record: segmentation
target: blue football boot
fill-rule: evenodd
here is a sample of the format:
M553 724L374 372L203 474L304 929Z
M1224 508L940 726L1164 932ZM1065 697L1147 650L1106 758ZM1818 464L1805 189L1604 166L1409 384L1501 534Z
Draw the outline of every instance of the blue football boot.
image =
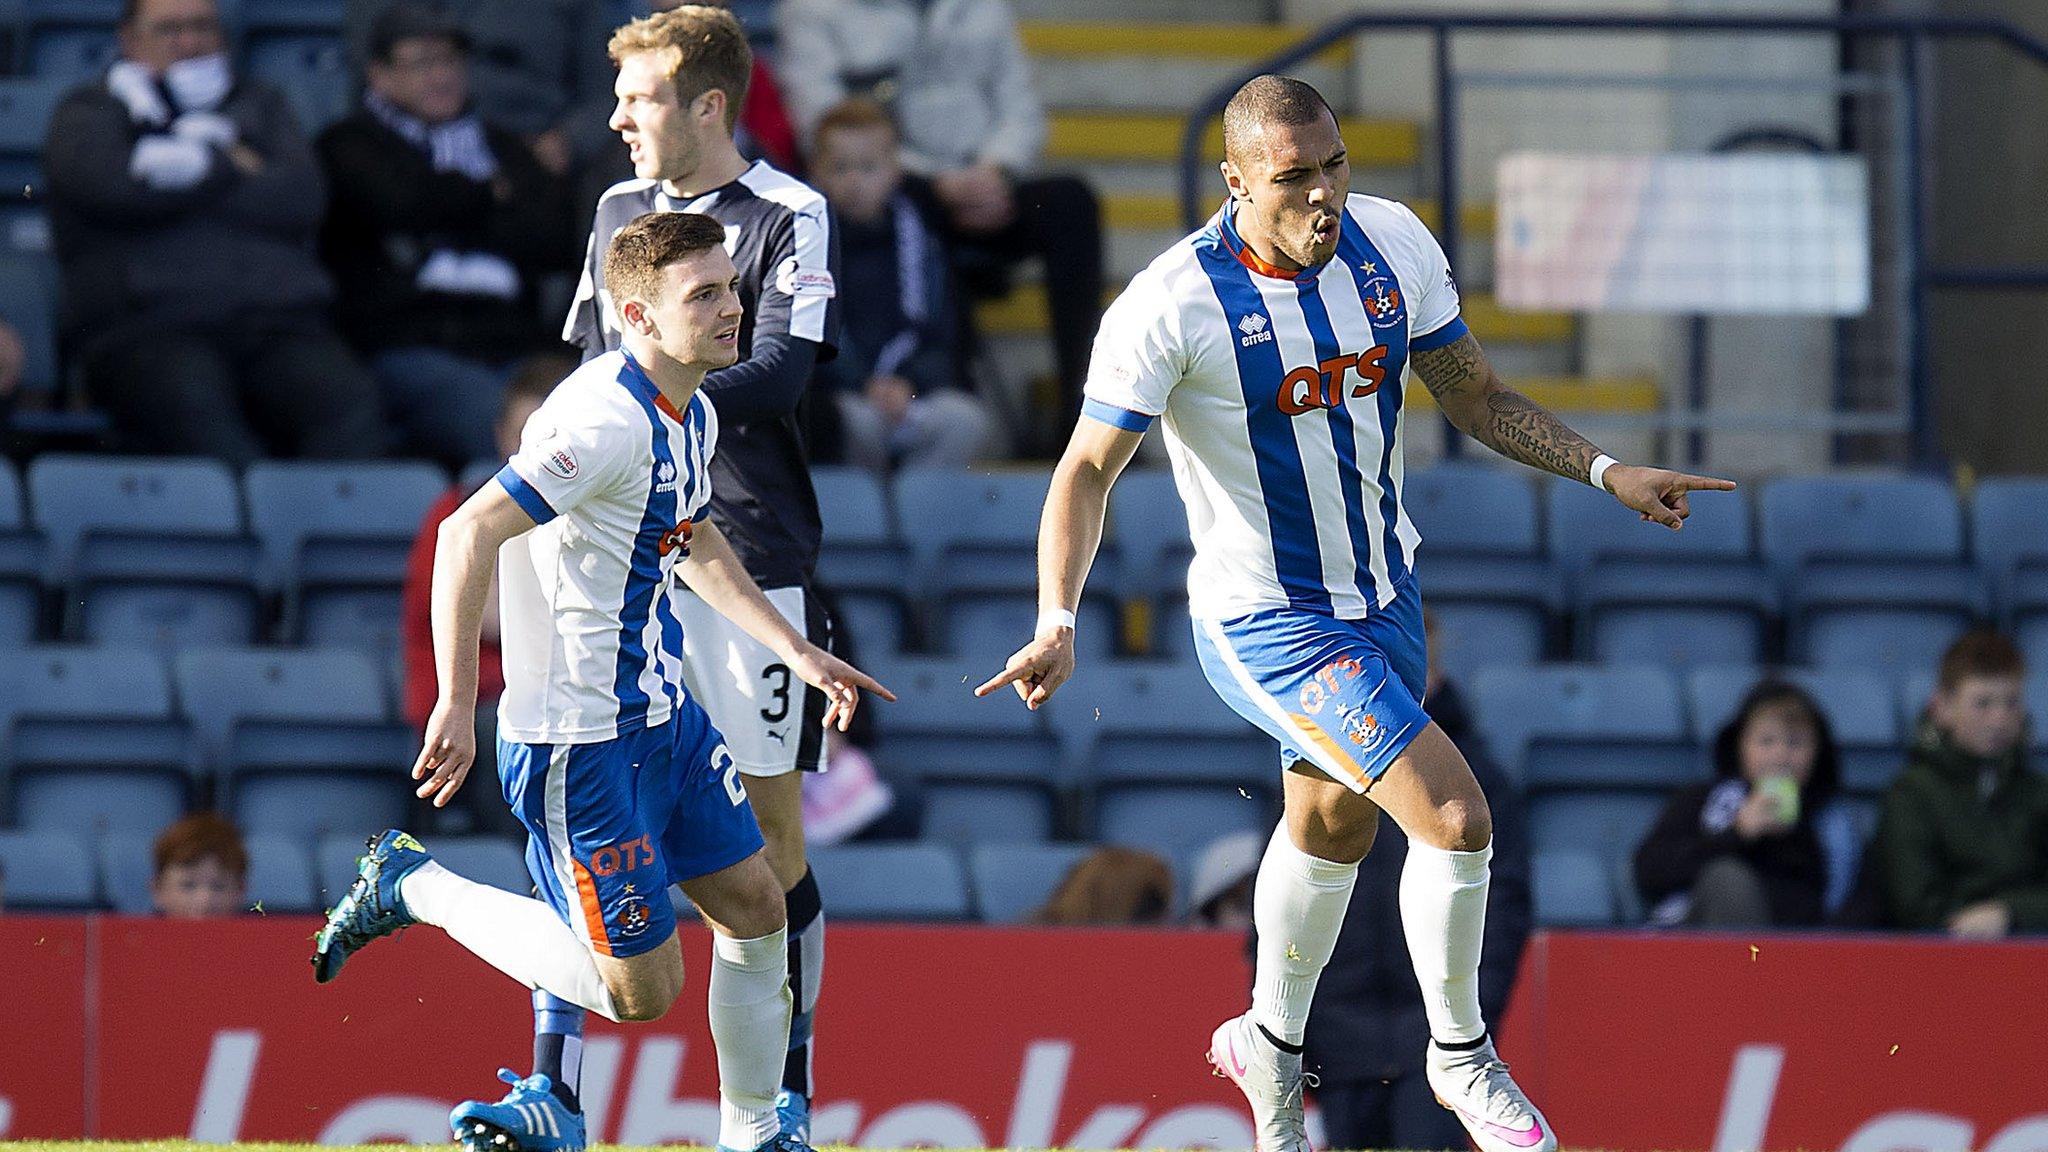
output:
M775 1099L775 1106L782 1133L793 1135L797 1141L807 1145L810 1138L811 1115L809 1101L805 1096L785 1088L779 1091Z
M721 1144L716 1146L716 1152L813 1152L807 1140L785 1126L780 1133L755 1149L747 1150L733 1149Z
M456 1106L449 1118L456 1142L471 1152L582 1152L586 1145L583 1115L569 1110L553 1093L551 1079L540 1072L523 1079L510 1069L501 1069L497 1076L512 1087L506 1096L496 1103L469 1101Z
M327 923L316 938L316 951L312 961L317 982L326 983L336 977L349 956L371 941L416 923L400 897L398 888L401 878L431 858L420 842L409 833L393 829L368 841L369 853L358 861L358 875L347 893L328 915Z

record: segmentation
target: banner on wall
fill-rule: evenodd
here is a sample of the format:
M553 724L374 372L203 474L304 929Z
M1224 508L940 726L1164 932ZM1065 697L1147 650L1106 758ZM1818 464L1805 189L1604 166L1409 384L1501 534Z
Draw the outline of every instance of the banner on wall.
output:
M1636 1149L2048 1152L2048 944L1969 945L1913 940L1546 934L1533 940L1500 1047L1570 1146ZM496 1067L527 1067L532 1013L525 992L430 929L372 946L331 986L314 985L307 962L314 920L274 917L207 923L97 917L0 919L0 970L10 977L9 1029L35 1042L0 1044L0 1137L444 1142L446 1111L463 1097L499 1095ZM1240 938L1205 932L836 926L819 1026L817 1141L881 1147L1249 1148L1253 1139L1242 1099L1201 1060L1210 1029L1244 1004L1249 982ZM702 1010L709 940L694 927L684 937L691 984L670 1016L652 1024L591 1028L583 1091L594 1140L636 1145L711 1141L716 1132L715 1067Z

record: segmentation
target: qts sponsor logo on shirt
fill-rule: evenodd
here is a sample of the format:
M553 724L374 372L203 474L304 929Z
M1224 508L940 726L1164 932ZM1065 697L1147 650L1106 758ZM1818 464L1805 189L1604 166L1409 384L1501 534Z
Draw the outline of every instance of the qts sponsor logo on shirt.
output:
M1319 409L1340 408L1349 398L1361 398L1375 394L1385 380L1386 369L1382 361L1389 351L1386 345L1377 345L1362 353L1347 353L1293 369L1283 378L1276 397L1276 408L1285 415L1297 416Z

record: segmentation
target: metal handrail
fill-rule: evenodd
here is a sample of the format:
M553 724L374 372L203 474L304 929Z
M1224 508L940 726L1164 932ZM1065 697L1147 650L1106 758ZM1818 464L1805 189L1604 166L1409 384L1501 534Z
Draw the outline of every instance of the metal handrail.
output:
M1332 21L1211 90L1187 116L1180 144L1180 207L1184 226L1193 231L1208 215L1201 187L1205 131L1240 86L1259 75L1286 70L1364 31L1428 32L1433 38L1438 165L1445 205L1436 235L1450 263L1457 267L1461 240L1456 121L1456 83L1450 50L1453 32L1535 33L1582 32L1609 34L1678 33L1744 33L1880 37L1900 43L1906 107L1903 158L1908 174L1905 220L1909 291L1907 406L1914 463L1928 468L1940 459L1930 415L1930 367L1926 336L1929 291L1932 287L2019 290L2048 289L2048 266L1930 268L1926 259L1926 167L1919 163L1924 129L1919 87L1927 68L1926 47L1931 40L1983 39L1997 42L2048 69L2048 44L2001 20L1880 15L1812 16L1553 14L1462 14L1396 12L1357 14Z

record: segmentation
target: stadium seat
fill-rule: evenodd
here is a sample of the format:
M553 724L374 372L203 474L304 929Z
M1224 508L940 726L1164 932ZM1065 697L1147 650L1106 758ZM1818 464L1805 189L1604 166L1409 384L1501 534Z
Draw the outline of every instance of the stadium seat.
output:
M954 657L903 657L871 660L867 670L897 694L898 702L867 701L863 707L873 707L879 738L874 758L886 772L909 779L1030 784L1054 796L1070 782L1057 746L1040 715L1023 708L1010 689L978 700L971 690L1001 668L1001 662Z
M310 644L354 646L389 651L398 645L401 592L411 549L428 509L448 490L448 479L438 467L424 462L366 463L259 462L250 467L244 479L251 529L262 542L272 580L285 592L286 632Z
M1614 925L1619 919L1610 866L1595 852L1560 849L1534 853L1531 860L1532 899L1537 924L1553 927L1598 927Z
M300 838L252 833L244 838L249 860L246 897L248 906L264 913L306 913L319 910L312 862L305 842Z
M1193 630L1193 622L1183 591L1180 596L1164 595L1152 613L1148 651L1154 656L1172 662L1193 664L1198 660Z
M333 832L314 839L313 861L316 881L316 897L322 908L330 908L346 894L357 875L358 861L367 851L366 841L382 829L365 827L362 831Z
M366 654L342 649L311 650L199 649L178 654L173 673L185 711L219 763L221 804L245 830L303 834L360 827L374 828L400 822L411 792L404 774L417 752L417 736L404 726L388 724L384 685L378 664Z
M1049 705L1051 721L1071 763L1087 765L1086 781L1098 785L1139 782L1174 783L1210 782L1242 787L1268 797L1278 788L1278 746L1269 736L1237 715L1216 694L1199 667L1190 662L1085 661Z
M22 499L20 478L11 461L0 457L0 646L17 647L30 643L40 631L42 574L45 566L44 547L40 535L29 529Z
M343 38L335 33L279 30L254 37L246 50L246 71L284 91L305 134L312 137L350 112L354 89Z
M1569 592L1580 653L1602 661L1667 665L1756 662L1762 655L1765 626L1777 607L1774 586L1754 555L1748 503L1740 495L1694 494L1694 515L1679 533L1647 525L1604 492L1557 477L1547 484L1546 514L1551 551Z
M941 649L953 655L991 661L999 666L1017 649L1033 637L1037 620L1035 593L1029 598L1022 595L992 596L972 594L950 597L944 602ZM1074 645L1078 658L1085 662L1111 658L1121 629L1115 605L1103 597L1086 597L1078 613Z
M85 843L71 831L46 829L0 832L0 866L4 866L6 907L9 912L87 910L98 906L93 863Z
M1407 475L1401 487L1403 505L1425 542L1416 560L1417 575L1440 628L1439 662L1453 674L1468 675L1489 664L1527 665L1541 658L1545 650L1549 615L1557 606L1555 580L1541 549L1540 520L1534 487L1527 477L1489 466L1445 464Z
M1057 821L1053 798L1041 786L1003 783L930 782L922 788L922 835L927 839L962 846L979 843L1033 843L1052 839Z
M1671 672L1652 666L1548 665L1522 669L1490 668L1472 680L1474 709L1491 751L1520 776L1527 789L1620 788L1663 790L1701 777L1705 766L1687 734L1679 687Z
M909 553L898 540L884 487L868 469L840 466L816 466L811 471L824 527L817 579L827 590L856 652L890 654L905 650Z
M1072 868L1095 849L1093 844L987 844L974 846L969 852L969 867L973 882L975 903L981 919L989 923L1012 924L1025 922L1041 907Z
M0 181L0 185L19 195L21 188L41 185L40 156L52 114L67 90L79 78L75 75L55 75L39 71L36 75L24 77L0 77Z
M1228 785L1133 784L1100 789L1095 804L1094 834L1100 841L1150 851L1178 866L1220 836L1239 831L1270 832L1278 815L1278 808L1260 794ZM1177 879L1176 890L1185 891L1185 881Z
M1640 903L1633 883L1632 860L1635 851L1655 821L1667 799L1663 793L1576 791L1532 795L1529 804L1532 855L1556 851L1590 851L1600 859L1609 877L1621 922L1633 922L1641 917Z
M838 591L830 592L833 613L842 634L851 644L851 651L861 659L874 655L887 658L903 652L909 647L905 619L905 605L898 595Z
M1766 675L1778 676L1806 690L1819 703L1840 748L1843 787L1850 792L1875 793L1883 790L1902 764L1902 736L1893 677L1881 671L1847 668L1785 669L1774 670L1745 666L1703 666L1687 673L1687 689L1694 739L1710 751L1720 728L1732 718L1743 697Z
M1964 561L1962 513L1947 482L1916 477L1821 476L1788 478L1766 484L1761 497L1761 533L1765 559L1782 579L1793 654L1809 663L1853 667L1915 668L1930 665L1949 640L1987 610L1982 577Z
M53 27L34 22L37 18L31 16L32 25L27 36L28 70L33 77L50 83L61 89L89 81L100 74L120 56L117 36L111 21L104 26Z
M1146 651L1161 657L1192 658L1194 650L1186 606L1188 571L1193 552L1183 503L1168 470L1132 466L1119 477L1110 494L1107 536L1114 544L1119 561L1119 576L1124 597L1149 603L1152 623Z
M503 837L484 835L428 837L426 841L430 853L447 868L469 879L520 895L530 895L534 887L525 860L523 845Z
M1975 491L1973 523L1974 555L1993 585L1998 617L2020 644L2032 668L2048 669L2048 518L2041 511L2048 506L2048 478L1994 478L1980 482Z
M188 728L173 717L169 681L161 661L146 649L46 646L21 649L0 671L0 768L6 775L10 811L18 825L98 832L111 829L155 830L181 815L195 793L201 762Z
M259 560L256 543L244 535L240 499L232 472L215 460L94 457L52 454L36 458L28 473L31 516L48 541L53 582L70 586L68 632L92 640L168 647L249 642L255 638L258 616L257 580Z
M829 878L833 915L843 920L964 920L972 916L964 868L957 853L947 846L922 842L893 844L854 844L812 848L808 856L819 874Z
M20 384L22 391L49 396L60 384L56 329L58 273L55 261L43 254L15 253L0 254L0 318L15 329L24 347Z
M97 838L93 853L97 869L99 902L118 913L140 915L152 913L153 842L160 829L108 833Z

